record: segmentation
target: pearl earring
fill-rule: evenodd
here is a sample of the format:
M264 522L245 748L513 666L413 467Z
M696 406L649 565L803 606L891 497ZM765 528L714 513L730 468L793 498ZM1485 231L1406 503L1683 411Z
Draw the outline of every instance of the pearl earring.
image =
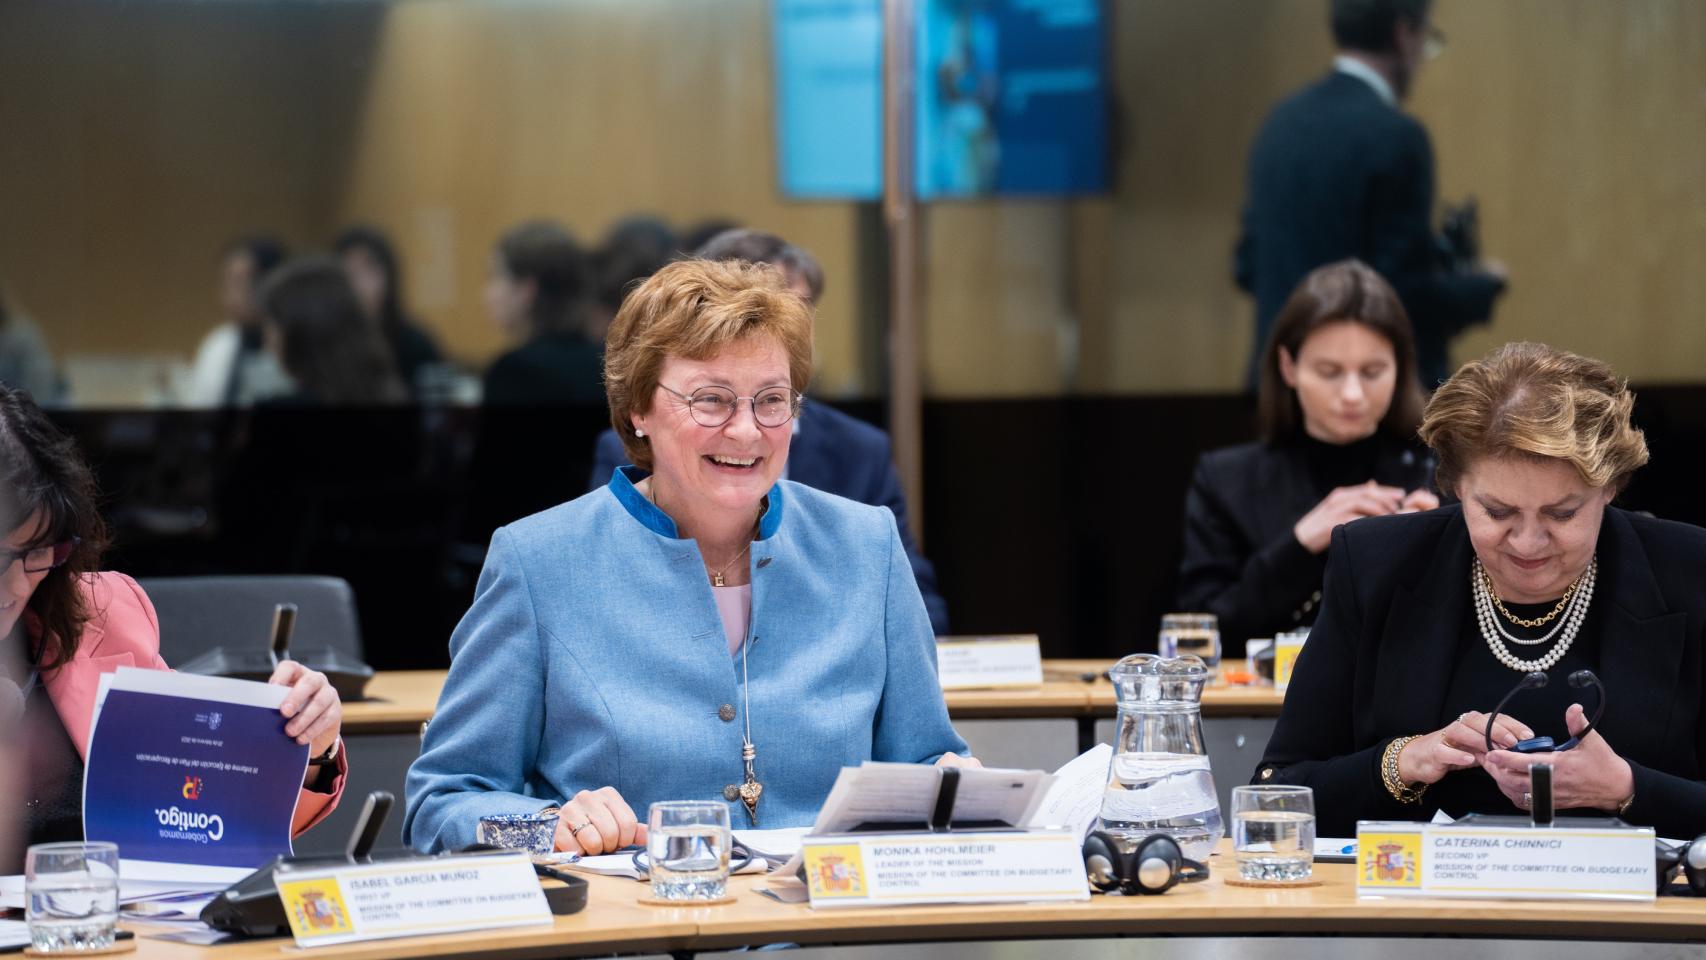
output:
M644 438L645 436L643 429L637 428L635 430L635 436L638 438Z

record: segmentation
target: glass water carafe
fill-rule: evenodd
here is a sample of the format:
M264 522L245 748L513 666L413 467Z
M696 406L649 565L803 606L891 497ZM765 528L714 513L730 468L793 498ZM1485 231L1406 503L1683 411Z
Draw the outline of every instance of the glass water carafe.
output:
M1186 857L1203 861L1225 833L1201 726L1200 698L1210 670L1195 655L1170 658L1138 653L1120 660L1108 671L1118 698L1117 734L1100 819L1101 829L1134 842L1157 832L1174 836Z

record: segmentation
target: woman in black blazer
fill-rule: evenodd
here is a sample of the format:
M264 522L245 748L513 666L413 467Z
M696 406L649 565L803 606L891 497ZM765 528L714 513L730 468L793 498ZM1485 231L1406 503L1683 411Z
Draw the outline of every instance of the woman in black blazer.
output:
M1255 781L1311 785L1323 835L1352 835L1358 819L1427 819L1433 811L1517 814L1531 804L1528 765L1540 759L1553 764L1555 804L1560 811L1617 816L1669 836L1691 837L1706 828L1706 654L1706 530L1628 513L1608 505L1648 455L1642 434L1629 423L1634 397L1605 364L1542 346L1518 342L1462 368L1431 399L1420 432L1439 458L1438 482L1462 502L1424 514L1355 522L1335 530L1321 615L1295 667L1287 699ZM1585 668L1604 683L1607 708L1602 723L1573 749L1526 755L1500 749L1537 734L1561 743L1582 731L1597 695L1566 680ZM1494 750L1486 749L1487 713L1532 670L1548 674L1547 685L1516 694L1493 727Z
M1199 460L1187 498L1179 608L1214 613L1229 646L1313 623L1319 604L1329 536L1334 527L1355 518L1434 508L1439 502L1430 490L1431 460L1414 437L1422 406L1410 323L1395 292L1377 273L1359 261L1349 260L1318 268L1305 278L1282 309L1263 354L1258 401L1262 441L1209 452Z

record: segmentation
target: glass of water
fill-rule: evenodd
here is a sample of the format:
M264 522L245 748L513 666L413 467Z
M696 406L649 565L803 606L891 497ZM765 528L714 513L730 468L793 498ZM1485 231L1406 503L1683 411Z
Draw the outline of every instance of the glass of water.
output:
M1231 799L1235 857L1242 880L1285 883L1304 881L1311 878L1316 827L1312 790L1305 786L1275 785L1245 785L1233 787Z
M1158 653L1165 658L1172 658L1188 654L1198 656L1212 671L1219 663L1221 652L1221 640L1216 615L1206 613L1169 613L1162 616L1158 640Z
M730 868L731 836L728 806L717 801L663 801L652 803L649 809L647 854L652 898L656 900L715 901L726 899Z
M117 845L109 842L68 842L32 845L27 850L25 879L26 919L33 950L44 953L71 953L110 948L114 942L119 905L119 857Z

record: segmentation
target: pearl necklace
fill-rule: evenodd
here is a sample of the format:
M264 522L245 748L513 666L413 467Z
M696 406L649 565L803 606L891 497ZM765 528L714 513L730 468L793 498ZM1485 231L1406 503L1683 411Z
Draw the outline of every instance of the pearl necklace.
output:
M1494 657L1502 664L1520 673L1548 670L1562 658L1574 641L1592 598L1597 572L1597 557L1593 560L1581 579L1558 624L1544 636L1533 640L1523 640L1509 634L1495 615L1493 599L1480 561L1477 557L1472 563L1471 580L1479 627ZM1510 653L1501 641L1501 637L1522 645L1538 645L1550 639L1558 634L1558 641L1551 651L1536 660L1523 660Z

